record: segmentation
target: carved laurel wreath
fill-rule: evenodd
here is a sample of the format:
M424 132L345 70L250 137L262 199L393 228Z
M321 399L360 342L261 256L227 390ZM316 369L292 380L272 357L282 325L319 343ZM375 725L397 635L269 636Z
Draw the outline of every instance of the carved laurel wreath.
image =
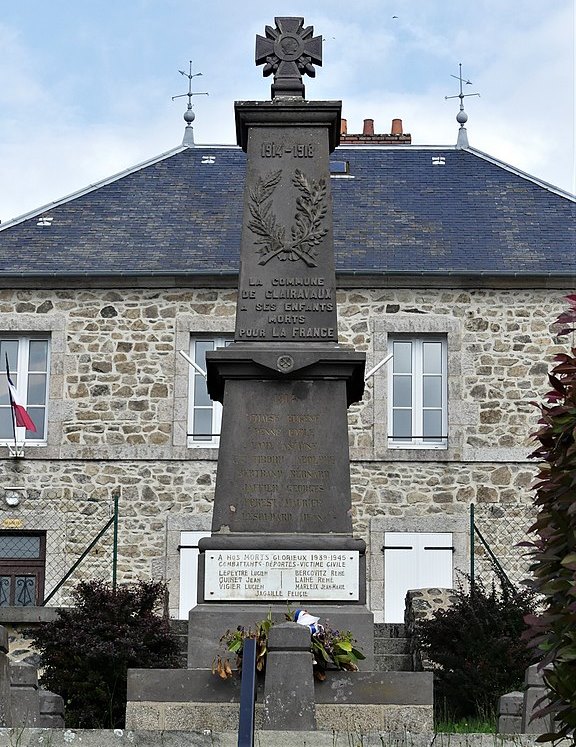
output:
M259 237L255 242L261 255L259 265L264 265L276 256L282 261L289 260L293 261L302 260L310 267L316 267L317 247L329 229L322 225L328 209L326 198L326 181L322 178L317 182L307 177L297 168L291 181L301 193L296 202L295 224L290 227L290 238L286 238L286 227L278 224L277 218L272 209L272 196L281 178L282 170L275 171L264 177L260 177L249 193L249 209L252 217L247 226Z

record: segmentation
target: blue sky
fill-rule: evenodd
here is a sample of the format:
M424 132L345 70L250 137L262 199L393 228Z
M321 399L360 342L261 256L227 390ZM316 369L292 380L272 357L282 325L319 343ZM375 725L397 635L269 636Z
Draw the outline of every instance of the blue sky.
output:
M0 215L3 222L180 145L186 100L170 98L187 90L187 81L177 72L193 61L196 89L211 95L194 97L196 143L235 143L233 100L269 98L270 82L254 64L254 39L277 16L303 16L324 39L324 64L306 84L308 99L342 99L349 132L361 131L363 118L374 118L376 132L389 132L392 118L400 117L415 144L452 145L456 143L458 101L443 98L458 93L458 62L472 83L464 92L482 94L465 100L470 145L565 190L575 191L574 140L574 0L457 0L309 0L305 4L286 1L273 7L269 0L195 2L191 0L50 0L20 0L3 6L0 22Z

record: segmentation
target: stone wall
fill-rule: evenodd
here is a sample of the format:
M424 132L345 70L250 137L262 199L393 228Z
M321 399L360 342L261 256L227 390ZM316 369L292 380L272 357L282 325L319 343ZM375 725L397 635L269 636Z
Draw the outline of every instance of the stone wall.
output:
M76 524L97 532L114 490L120 489L119 577L123 580L160 576L171 579L174 593L178 564L167 551L169 519L181 529L209 529L217 451L186 447L188 365L176 352L188 348L189 335L232 333L234 324L235 291L230 289L158 288L128 288L122 289L0 290L0 326L11 333L45 332L51 335L50 411L47 446L27 447L24 459L3 459L0 466L0 528L46 529L50 515L58 514L60 524L52 530L53 551L74 557L73 528ZM385 356L388 336L397 332L446 333L449 351L449 444L446 450L388 449L386 434L387 377L384 368L368 382L364 401L350 408L351 472L355 531L369 542L372 520L427 515L465 515L471 502L511 509L531 503L530 485L535 468L526 458L531 449L528 436L536 424L537 412L529 403L546 392L546 374L553 355L563 348L552 337L551 324L563 306L563 292L540 289L341 289L338 294L341 341L367 353L368 369ZM1 498L4 486L22 487L20 506L10 509ZM111 562L104 556L89 559L93 569Z

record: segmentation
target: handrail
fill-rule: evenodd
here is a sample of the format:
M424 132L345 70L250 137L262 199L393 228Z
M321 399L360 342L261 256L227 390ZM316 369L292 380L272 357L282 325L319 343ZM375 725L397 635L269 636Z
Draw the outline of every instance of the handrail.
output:
M256 694L256 639L252 638L248 638L244 641L242 657L242 671L240 701L239 725L238 736L238 747L254 747L255 708Z

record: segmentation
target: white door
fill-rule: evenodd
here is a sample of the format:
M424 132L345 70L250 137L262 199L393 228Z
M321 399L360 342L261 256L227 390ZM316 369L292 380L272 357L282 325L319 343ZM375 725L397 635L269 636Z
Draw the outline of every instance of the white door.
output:
M179 548L180 558L179 612L179 619L188 619L188 614L191 608L197 605L197 586L198 564L198 542L202 537L210 536L210 532L204 532L182 531L180 535L180 544Z
M453 588L453 552L452 533L426 533L386 532L384 542L384 621L392 623L404 623L405 596L408 590L424 588Z

